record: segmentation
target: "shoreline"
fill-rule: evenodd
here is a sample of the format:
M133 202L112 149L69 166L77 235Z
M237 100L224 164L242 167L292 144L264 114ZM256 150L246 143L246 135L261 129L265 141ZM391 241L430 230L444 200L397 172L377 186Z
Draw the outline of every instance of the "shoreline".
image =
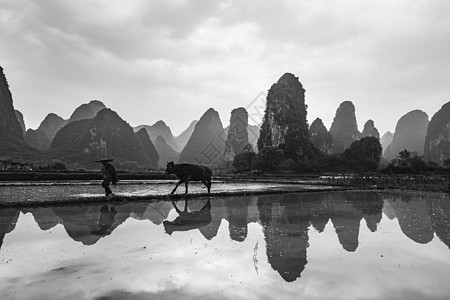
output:
M133 194L133 192L120 192L107 197L101 194L77 195L71 195L59 198L39 200L40 199L27 199L16 201L5 201L0 198L0 208L31 207L45 207L59 205L78 205L92 203L115 203L140 202L177 201L187 199L203 199L207 198L211 199L223 197L237 197L263 195L271 195L297 193L315 193L353 191L393 192L422 193L438 193L444 195L448 195L448 191L426 189L411 189L391 187L387 187L356 185L326 185L322 183L317 183L283 182L278 181L274 182L264 181L261 186L255 188L241 188L233 190L223 190L213 191L209 194L205 192L195 192L186 194L182 193L183 189L177 193L172 195L161 193ZM241 179L238 183L245 183ZM222 184L227 184L227 181ZM252 181L245 181L248 183Z
M205 192L197 192L185 194L181 192L172 195L159 193L153 193L141 195L134 195L131 193L117 193L110 196L106 196L98 194L97 195L77 196L79 195L65 197L56 199L47 199L43 200L35 199L30 199L15 201L2 201L0 198L0 208L13 207L36 207L58 205L73 205L91 203L109 203L141 201L142 202L173 201L177 201L187 199L201 199L208 198L233 197L260 195L270 195L288 193L326 192L356 190L356 188L350 187L336 187L328 186L318 187L310 185L296 184L279 184L279 186L274 186L274 184L267 184L267 187L256 189L240 189L228 191L213 191L209 194Z

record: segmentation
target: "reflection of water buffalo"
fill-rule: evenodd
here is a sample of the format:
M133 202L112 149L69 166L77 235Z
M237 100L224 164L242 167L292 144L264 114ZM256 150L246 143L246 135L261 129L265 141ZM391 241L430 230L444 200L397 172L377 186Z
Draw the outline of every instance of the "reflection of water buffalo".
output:
M207 188L210 194L211 183L212 171L209 167L197 165L189 164L175 164L172 162L168 162L166 168L166 174L174 174L180 179L171 193L172 194L175 192L177 188L181 183L185 183L185 194L189 193L188 192L188 181L201 181Z
M172 204L179 215L175 220L171 221L164 221L163 224L166 232L170 235L175 231L186 231L203 227L209 224L212 220L211 213L211 205L210 200L198 211L187 212L187 200L185 200L185 206L183 211L180 210L172 200Z

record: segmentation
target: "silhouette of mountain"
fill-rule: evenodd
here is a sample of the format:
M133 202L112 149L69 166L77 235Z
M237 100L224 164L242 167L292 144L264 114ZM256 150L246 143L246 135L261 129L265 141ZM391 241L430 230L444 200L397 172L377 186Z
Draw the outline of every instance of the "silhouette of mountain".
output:
M37 159L36 154L36 150L27 144L24 139L24 133L18 120L14 109L12 95L5 75L1 66L0 69L0 141L0 153L1 157L8 157L12 159L29 160L33 160Z
M76 108L67 122L68 123L85 119L91 119L95 117L99 111L107 107L100 101L96 100L93 100L86 104L83 104Z
M176 137L175 138L175 142L178 148L177 152L181 152L183 148L184 148L192 134L198 121L196 120L195 120L190 123L190 124L181 134Z
M155 145L156 151L157 151L159 155L159 159L158 166L160 168L164 168L166 167L166 163L172 161L177 162L180 154L167 144L164 138L161 135L156 138Z
M26 126L24 120L23 114L19 111L18 110L14 110L15 112L15 114L22 130L23 135L25 134L26 130Z
M442 165L445 160L450 158L450 101L442 106L440 110L434 114L428 126L424 150L425 159L429 161L434 161Z
M324 153L329 154L331 153L333 144L333 138L324 125L321 119L320 118L316 118L312 123L309 129L310 137L311 142L315 145L314 146Z
M39 126L38 129L39 130L45 133L50 140L54 140L53 139L58 131L67 124L67 121L62 118L59 116L53 113L49 113L44 119Z
M224 130L218 112L211 108L205 112L196 125L193 133L180 155L179 161L181 162L199 164L213 166L221 163L225 144Z
M225 144L224 157L225 161L233 161L235 155L239 154L245 151L251 151L252 147L248 141L248 114L244 107L239 108L235 109L231 112L230 125L227 132L227 139Z
M372 170L373 171L377 169L379 164L382 153L382 148L379 142L379 138L373 137L364 137L359 140L355 141L342 153L342 157L343 157L350 161L355 161L359 168L367 171Z
M107 156L115 159L115 165L121 168L131 170L144 167L152 164L141 142L133 131L132 127L128 123L121 119L117 113L109 109L103 109L92 119L88 119L72 122L67 125L58 131L50 147L50 154L53 158L57 158L68 164L75 164L80 167L91 169L99 169L99 164L94 162L102 157L102 142L106 144Z
M330 133L333 138L333 153L338 154L343 153L345 149L349 147L353 142L361 138L361 133L358 131L354 104L350 101L345 101L340 104L336 112L334 119L330 128Z
M20 122L18 120L14 109L12 95L9 89L8 83L2 67L0 67L0 136L2 137L21 140L23 141L23 132L21 128Z
M148 135L146 130L143 127L142 129L136 132L136 136L138 137L142 144L145 152L149 158L150 164L143 166L151 169L156 169L158 166L159 156L157 151L154 145L150 139Z
M38 129L37 130L29 129L26 132L24 137L27 144L39 150L48 150L50 147L51 142L50 140L44 132Z
M375 137L379 140L380 136L379 132L375 126L373 120L369 120L364 124L364 128L361 134L361 137Z
M383 156L384 158L384 153L388 147L391 143L393 138L393 133L389 131L388 131L381 137L380 141L383 151Z
M385 159L391 159L397 157L400 152L406 149L410 152L415 152L419 156L423 155L424 147L428 124L428 115L424 112L420 110L414 110L401 117L397 123L392 141L385 152Z
M45 133L51 142L59 130L69 123L76 121L87 119L91 119L95 117L98 112L106 107L101 101L93 100L88 103L83 104L76 108L69 119L65 120L61 117L53 113L49 113L44 119L39 126L38 129Z
M266 108L258 142L258 150L261 151L265 146L278 147L283 150L286 157L296 161L311 157L318 156L319 150L314 146L309 139L309 133L307 121L307 112L305 102L305 91L297 77L290 73L285 73L270 89L267 96Z

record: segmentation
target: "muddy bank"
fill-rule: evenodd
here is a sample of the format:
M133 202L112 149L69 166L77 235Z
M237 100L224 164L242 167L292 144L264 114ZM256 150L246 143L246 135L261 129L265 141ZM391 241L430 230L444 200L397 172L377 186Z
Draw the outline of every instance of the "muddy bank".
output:
M193 183L189 183L189 193L184 195L184 186L179 188L176 194L168 195L177 181L157 181L144 184L119 184L113 188L113 196L104 197L99 181L97 185L89 184L53 185L44 184L40 185L32 184L28 185L24 184L16 186L12 185L5 185L1 187L0 196L0 207L29 206L41 206L64 203L72 203L111 202L144 201L178 200L183 199L203 198L207 197L212 198L231 196L258 195L265 194L298 193L316 191L331 191L352 190L356 188L352 187L346 187L300 184L284 183L271 183L241 182L237 183L225 182L213 182L211 194L208 194L201 184Z

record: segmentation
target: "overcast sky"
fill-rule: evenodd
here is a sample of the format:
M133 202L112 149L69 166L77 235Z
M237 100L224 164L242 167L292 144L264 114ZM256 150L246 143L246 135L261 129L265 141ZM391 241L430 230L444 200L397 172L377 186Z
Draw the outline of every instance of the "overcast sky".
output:
M329 129L337 108L342 101L349 100L354 103L360 131L367 119L373 119L381 134L388 130L393 131L399 118L411 110L421 109L431 117L442 105L450 100L450 0L383 0L363 1L343 0L277 1L147 0L138 1L120 0L80 0L76 1L46 0L1 0L0 5L0 61L9 82L15 108L23 112L27 128L36 128L48 113L54 112L67 120L76 107L93 99L101 100L133 126L164 120L176 135L211 107L218 111L224 125L228 125L231 110L241 106L248 108L251 120L258 121L264 109L264 94L286 71L296 75L305 88L309 123L319 116Z

